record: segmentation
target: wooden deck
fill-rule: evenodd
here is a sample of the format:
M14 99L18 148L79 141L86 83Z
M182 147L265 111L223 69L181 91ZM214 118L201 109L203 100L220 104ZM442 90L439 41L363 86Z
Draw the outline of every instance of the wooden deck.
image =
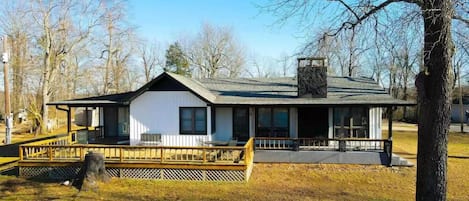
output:
M91 152L98 152L103 154L105 158L106 167L112 169L124 169L129 171L137 169L142 169L146 170L146 175L133 174L137 177L153 178L156 171L160 176L162 172L174 172L178 170L183 171L181 179L191 178L191 171L197 170L195 178L202 180L212 180L202 175L218 174L215 172L218 171L224 175L230 175L229 172L233 172L233 177L227 176L223 180L237 180L248 181L252 168L254 153L254 144L251 138L244 146L190 147L168 146L139 146L117 145L87 145L75 144L72 136L66 136L61 138L21 145L19 149L20 160L18 164L20 168L20 176L32 177L45 174L43 169L48 168L64 168L69 170L59 170L66 176L72 174L69 172L77 172L76 168L83 163L86 153ZM177 178L177 173L174 173L172 179ZM113 176L122 176L114 174L109 173ZM218 178L216 175L211 178ZM158 177L157 178L164 179L164 177Z

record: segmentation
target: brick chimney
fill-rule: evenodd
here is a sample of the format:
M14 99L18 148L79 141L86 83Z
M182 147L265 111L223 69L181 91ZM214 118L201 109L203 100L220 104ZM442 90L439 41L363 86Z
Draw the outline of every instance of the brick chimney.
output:
M298 90L298 97L313 98L327 98L327 68L325 63L327 59L321 58L308 57L306 58L298 58L298 68L297 72Z

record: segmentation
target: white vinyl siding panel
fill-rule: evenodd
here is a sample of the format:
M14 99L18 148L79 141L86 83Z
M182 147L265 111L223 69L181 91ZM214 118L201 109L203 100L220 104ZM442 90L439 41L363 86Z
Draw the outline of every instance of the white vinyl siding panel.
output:
M382 137L381 126L382 128L382 108L377 107L373 107L369 109L369 125L370 139L381 139Z
M298 136L298 115L297 108L292 107L290 108L289 109L289 134L290 138L297 138Z
M233 129L232 124L232 108L216 108L216 116L215 114L216 120L216 130L215 139L218 140L223 141L227 141L231 139L232 137L232 133Z
M334 133L333 116L333 108L329 108L328 111L328 138L332 139L333 137L334 139Z
M172 142L168 144L165 141L165 135L180 135L179 126L179 107L207 107L207 129L207 133L211 133L210 118L210 106L208 108L206 103L188 91L147 91L131 102L130 107L130 140L131 146L140 143L140 133L155 133L162 134L162 141L163 145L169 145L182 146L196 143L194 137L181 135L178 139L186 139L188 142L183 142L175 140L169 140ZM179 144L173 144L175 143L181 143Z

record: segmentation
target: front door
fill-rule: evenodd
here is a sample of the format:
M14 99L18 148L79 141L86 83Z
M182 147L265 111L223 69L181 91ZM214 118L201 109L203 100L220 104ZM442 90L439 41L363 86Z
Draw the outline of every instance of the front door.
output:
M298 109L298 138L328 138L328 108L322 107L303 107Z
M247 107L241 107L237 108L233 108L233 134L232 139L235 139L241 141L247 141L249 138L249 108Z
M116 107L104 107L104 136L107 137L116 137L118 134L118 125L117 127L118 121L118 108Z

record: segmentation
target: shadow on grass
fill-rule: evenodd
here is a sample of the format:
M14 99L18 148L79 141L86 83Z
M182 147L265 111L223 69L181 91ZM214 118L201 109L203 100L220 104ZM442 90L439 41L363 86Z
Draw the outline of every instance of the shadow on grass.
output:
M410 153L406 152L392 152L404 158L409 159L417 159L417 155L415 154ZM448 155L448 158L461 159L469 159L469 156L455 155Z
M398 155L406 159L417 159L417 155L412 153L401 151L402 152L397 151L399 152L393 152L393 153Z
M24 179L16 178L11 178L13 179L8 179L2 182L0 182L0 194L6 195L11 194L12 194L17 198L25 198L30 197L30 196L39 198L42 200L51 200L60 199L60 197L52 196L46 196L47 190L42 183L34 181ZM29 188L29 191L24 190Z
M69 190L64 190L72 187L63 185L55 180L44 179L36 178L28 178L28 179L12 176L4 180L0 181L0 195L4 195L2 199L23 200L63 200L76 199L77 193L68 193ZM67 192L65 193L57 193L56 194L57 190Z
M462 156L452 155L448 155L448 158L463 159L469 159L469 156Z
M0 171L0 175L11 176L18 176L19 174L19 168L17 166L13 166L15 167L8 168Z

